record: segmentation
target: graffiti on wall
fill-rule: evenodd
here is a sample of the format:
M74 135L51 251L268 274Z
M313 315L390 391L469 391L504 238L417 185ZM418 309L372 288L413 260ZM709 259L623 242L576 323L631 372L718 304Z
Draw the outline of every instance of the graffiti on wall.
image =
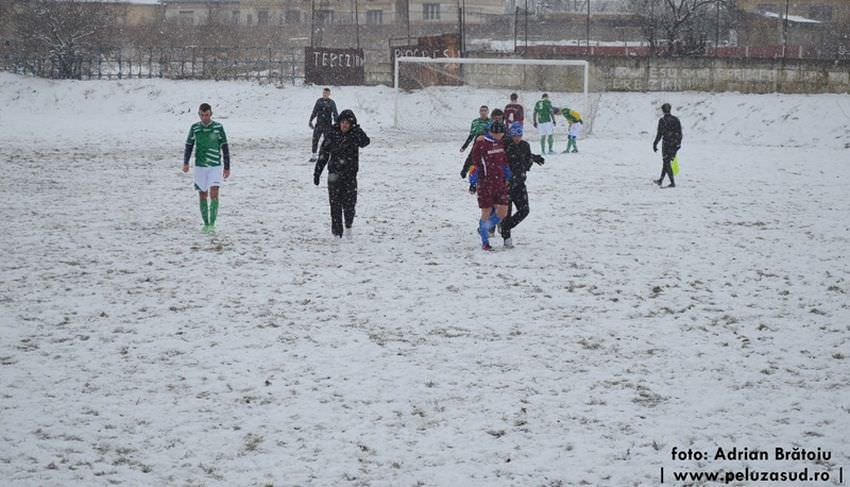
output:
M329 85L357 85L364 84L365 77L363 49L307 48L305 50L305 83Z

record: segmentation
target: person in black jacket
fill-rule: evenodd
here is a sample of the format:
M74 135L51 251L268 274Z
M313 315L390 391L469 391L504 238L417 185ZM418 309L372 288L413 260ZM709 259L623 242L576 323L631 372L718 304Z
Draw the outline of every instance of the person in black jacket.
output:
M663 162L661 176L658 180L653 181L661 187L665 175L669 175L670 185L666 187L675 187L675 183L671 163L681 146L682 136L681 124L678 118L671 114L671 105L668 103L664 103L661 108L664 115L658 122L657 134L653 144L654 153L658 151L658 142L662 140L662 158Z
M509 203L507 215L500 225L500 232L506 248L513 248L511 230L527 217L530 212L526 183L526 174L531 168L533 162L543 166L545 160L542 156L531 153L529 143L523 140L523 126L521 122L513 122L509 128L506 147L506 153L509 165L513 176L509 188ZM512 209L515 205L517 212L513 214Z
M333 235L341 238L343 234L343 216L346 229L351 229L355 215L355 209L357 198L357 173L359 169L359 148L365 147L370 144L370 139L360 127L354 114L351 110L346 109L341 112L337 123L325 135L314 169L314 184L318 186L323 169L327 166L328 176L328 188L331 219L331 227Z
M311 163L317 160L317 149L320 136L326 135L327 131L338 122L338 117L337 108L334 101L330 97L331 92L330 88L325 87L321 98L316 101L308 123L309 127L313 130ZM314 126L313 119L317 119Z

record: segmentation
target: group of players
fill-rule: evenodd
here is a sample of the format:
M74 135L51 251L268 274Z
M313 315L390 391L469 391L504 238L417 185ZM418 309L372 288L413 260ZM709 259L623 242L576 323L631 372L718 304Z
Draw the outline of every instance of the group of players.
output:
M514 92L504 110L480 106L479 117L472 121L469 135L459 151L464 152L472 142L472 148L462 167L461 177L469 179L471 193L476 194L480 211L478 230L483 251L494 250L489 241L498 226L505 248L513 248L511 232L530 213L525 176L535 162L542 166L546 160L540 155L532 154L530 146L524 139L524 110ZM357 195L357 175L359 168L359 149L369 145L370 139L358 124L354 114L350 109L338 113L329 88L324 88L322 97L317 100L308 123L313 132L311 161L315 163L313 179L315 185L319 185L321 175L327 167L328 188L332 235L341 238L346 230L350 236L355 214ZM222 125L212 120L212 108L204 102L199 108L200 121L191 126L185 145L183 171L188 173L191 154L195 150L194 186L198 193L204 233L214 231L218 209L220 184L230 173L230 160L227 139ZM566 152L577 152L576 139L583 123L580 114L567 108L554 108L545 93L534 106L533 125L540 135L541 153L553 153L553 136L556 115L563 115L569 123L569 137ZM681 126L678 119L670 114L669 103L662 106L665 116L659 122L658 133L653 146L656 151L658 142L663 139L663 166L661 179L654 181L660 186L665 175L669 175L671 188L675 186L670 163L681 145ZM319 138L323 138L321 148L317 153Z
M479 208L481 212L478 229L483 251L493 250L490 240L498 227L505 248L513 248L511 230L527 217L530 211L526 182L527 173L535 162L542 166L546 160L540 155L532 154L530 146L523 138L524 130L524 108L518 101L518 95L514 92L504 110L496 108L490 112L489 106L483 105L479 108L479 117L472 121L468 137L460 148L463 153L474 140L473 147L461 168L461 178L469 178L470 193L477 194ZM545 92L533 108L533 125L541 136L540 141L541 153L546 153L546 146L548 141L548 154L554 154L553 144L556 115L564 115L571 127L566 152L578 152L576 141L583 123L579 113L568 108L558 109L553 106Z

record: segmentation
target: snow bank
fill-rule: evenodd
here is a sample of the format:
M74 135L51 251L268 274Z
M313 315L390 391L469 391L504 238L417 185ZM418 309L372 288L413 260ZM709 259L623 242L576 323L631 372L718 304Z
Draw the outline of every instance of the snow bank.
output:
M0 72L0 108L3 112L0 128L23 137L39 138L45 124L59 123L64 126L61 136L78 137L83 129L87 136L125 137L130 134L147 134L154 137L172 137L195 119L196 106L203 100L213 104L216 117L227 123L229 130L250 138L274 137L303 132L313 104L320 91L314 87L278 87L241 82L147 80L62 82L28 78ZM833 147L850 146L850 102L843 95L758 95L731 93L608 93L591 95L591 110L582 110L583 98L577 93L551 93L555 106L568 106L581 110L592 125L593 134L610 138L652 138L662 102L670 102L683 123L686 143L693 141L756 146ZM498 107L506 103L508 94L502 90L478 90L470 88L432 88L400 96L401 126L413 130L465 132L481 104ZM339 108L352 108L363 124L380 130L392 128L394 89L380 87L336 87L333 94ZM519 92L528 111L541 94L534 92Z

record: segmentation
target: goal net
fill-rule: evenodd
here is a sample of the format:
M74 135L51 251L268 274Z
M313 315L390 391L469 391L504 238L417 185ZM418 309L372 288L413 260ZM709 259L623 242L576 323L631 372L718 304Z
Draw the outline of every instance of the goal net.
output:
M400 57L395 58L394 86L395 90L394 123L395 128L416 127L417 132L423 129L440 132L460 132L466 134L481 105L503 110L510 101L510 95L516 92L524 109L526 130L530 134L534 133L532 125L534 104L546 93L553 106L566 115L568 109L574 116L580 114L585 125L583 132L588 134L592 117L589 96L589 63L583 60L474 58ZM566 134L565 116L556 116L556 130Z

